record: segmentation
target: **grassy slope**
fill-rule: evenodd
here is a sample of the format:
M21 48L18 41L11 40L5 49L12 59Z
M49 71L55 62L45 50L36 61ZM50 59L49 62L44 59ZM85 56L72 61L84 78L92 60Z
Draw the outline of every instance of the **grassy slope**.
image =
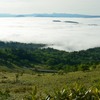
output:
M8 89L9 89L11 96L12 94L14 98L17 98L17 100L21 100L21 99L26 96L24 95L29 95L29 91L32 91L32 88L35 86L37 86L38 90L38 92L42 93L42 94L47 92L48 93L52 94L55 88L56 89L61 89L67 86L70 86L76 82L80 84L84 84L88 88L92 86L92 87L95 86L99 88L100 90L100 76L99 78L100 74L100 69L96 69L96 70L88 72L82 72L80 71L76 72L72 72L65 74L61 75L55 74L45 74L47 73L43 74L33 73L28 74L24 73L21 77L21 73L19 73L19 77L17 82L15 82L16 78L16 73L2 72L0 72L0 90L2 91Z

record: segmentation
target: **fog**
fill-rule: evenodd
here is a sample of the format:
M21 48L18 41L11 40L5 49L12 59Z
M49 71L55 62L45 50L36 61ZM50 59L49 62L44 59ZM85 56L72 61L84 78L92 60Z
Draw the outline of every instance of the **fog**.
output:
M61 50L72 51L84 50L89 48L98 47L100 46L100 18L90 18L92 19L86 18L33 18L27 18L29 17L22 18L18 17L20 18L0 18L0 40L3 41L14 41L28 43L41 43L48 44L48 47L50 47ZM79 23L69 23L66 21L74 21ZM57 20L54 22L53 21L53 20ZM58 20L60 21L56 22Z

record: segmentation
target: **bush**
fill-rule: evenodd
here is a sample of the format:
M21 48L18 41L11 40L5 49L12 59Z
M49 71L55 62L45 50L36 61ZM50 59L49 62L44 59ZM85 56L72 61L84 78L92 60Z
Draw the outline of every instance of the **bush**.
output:
M37 97L38 92L36 86L35 88L33 92L32 92L30 96L28 96L26 100L100 100L100 90L99 90L96 88L92 88L86 89L84 86L76 84L75 85L69 88L68 87L61 90L55 91L54 90L54 95L52 95L48 94L46 97L42 98L42 96L38 97L40 96Z
M6 91L0 91L0 100L13 100L13 98L11 97L9 89L4 90Z
M64 71L63 70L59 70L58 73L59 75L63 75L64 73Z

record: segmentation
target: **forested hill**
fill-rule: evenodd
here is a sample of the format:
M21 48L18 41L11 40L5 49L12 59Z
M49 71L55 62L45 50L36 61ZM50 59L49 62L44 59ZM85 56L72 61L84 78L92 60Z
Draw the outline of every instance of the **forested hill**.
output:
M0 67L6 66L7 67L11 69L15 67L16 66L23 68L36 68L37 66L41 66L38 68L47 69L60 70L71 71L84 70L88 70L88 69L97 67L100 63L100 47L89 49L85 51L85 50L74 52L69 52L61 51L50 48L41 48L45 46L44 44L29 44L14 42L0 42Z
M8 48L21 49L30 49L30 50L44 47L47 45L44 44L38 44L28 43L30 44L24 43L14 42L10 41L12 42L6 42L0 41L0 49L3 48Z

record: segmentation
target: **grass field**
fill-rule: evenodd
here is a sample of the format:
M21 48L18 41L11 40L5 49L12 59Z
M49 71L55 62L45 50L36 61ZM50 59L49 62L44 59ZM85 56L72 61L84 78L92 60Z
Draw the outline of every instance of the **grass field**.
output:
M87 88L94 87L98 87L96 88L100 89L100 69L94 69L96 70L84 72L80 71L76 72L64 73L62 75L57 73L37 73L30 71L30 73L20 72L16 73L10 72L1 71L0 74L0 91L4 93L4 91L10 92L9 93L13 99L8 99L11 100L21 100L26 97L31 93L35 86L37 87L38 94L44 96L44 98L47 94L51 94L53 95L55 90L60 90L64 88L74 86L72 85L76 83L84 85Z

